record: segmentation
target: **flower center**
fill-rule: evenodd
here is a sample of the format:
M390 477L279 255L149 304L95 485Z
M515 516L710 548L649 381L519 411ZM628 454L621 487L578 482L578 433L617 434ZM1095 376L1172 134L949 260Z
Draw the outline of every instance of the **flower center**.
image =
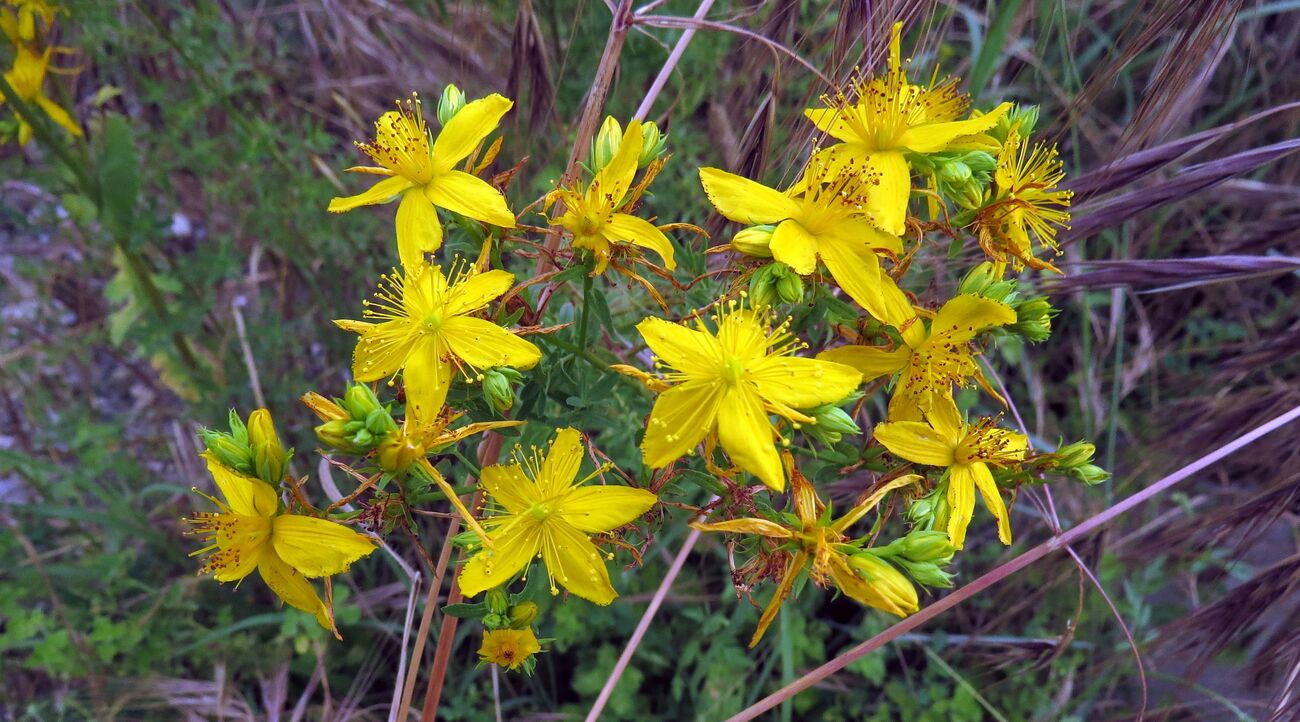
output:
M425 315L422 323L423 327L430 333L435 333L439 331L444 320L441 313L437 311L431 311Z
M552 511L546 503L538 503L532 505L527 512L533 518L538 521L543 521L549 517Z
M721 370L721 374L724 380L731 384L737 384L744 378L745 372L745 367L744 363L740 358L734 357L730 357L725 362Z

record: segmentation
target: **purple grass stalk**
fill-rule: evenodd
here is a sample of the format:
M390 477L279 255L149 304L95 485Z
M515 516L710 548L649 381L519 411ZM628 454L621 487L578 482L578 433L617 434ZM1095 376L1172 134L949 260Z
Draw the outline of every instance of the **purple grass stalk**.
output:
M648 91L633 117L634 120L644 120L648 115L651 108L696 32L696 27L688 27L682 33ZM694 20L698 21L703 19L713 5L714 0L702 0L693 16Z
M606 681L597 699L586 717L586 722L595 722L610 698L618 681L630 662L662 603L690 553L700 537L701 532L692 528L651 600L642 617Z
M753 719L880 647L915 629L959 604L1069 544L1084 538L1128 512L1167 491L1191 476L1250 445L1274 431L1300 418L1300 405L1290 410L1192 462L1067 531L1051 538L999 566L906 619L848 650L730 718L727 722L742 722Z

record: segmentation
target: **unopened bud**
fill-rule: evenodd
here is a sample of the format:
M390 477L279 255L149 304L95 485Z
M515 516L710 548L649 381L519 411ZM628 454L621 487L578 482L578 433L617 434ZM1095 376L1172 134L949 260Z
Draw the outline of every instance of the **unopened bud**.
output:
M731 241L731 248L745 255L760 258L772 258L770 247L772 235L776 227L772 225L757 225L743 229L734 236Z
M349 412L337 403L315 392L308 392L299 398L304 404L323 421L327 422L333 420L345 420L350 418Z
M447 84L439 100L437 115L439 122L444 126L466 105L466 98L463 92L454 84Z
M271 484L277 484L283 479L291 453L284 450L277 435L270 412L265 409L257 409L250 415L248 423L249 438L254 457L254 467L258 477Z
M1063 468L1071 468L1080 466L1091 462L1095 454L1095 445L1086 441L1079 441L1061 446L1055 453L1058 458L1059 465Z
M488 607L492 612L499 614L504 614L507 612L509 599L507 594L503 587L499 586L488 590L485 596L485 600Z
M485 628L490 630L502 628L507 625L507 620L504 615L500 613L490 612L482 617L482 622Z
M230 431L230 435L237 443L245 445L249 444L249 438L247 428L236 411L232 408L228 414L228 420Z
M956 550L951 544L946 532L934 530L918 530L912 531L901 540L901 552L903 556L912 561L919 562L932 562L943 564L950 562Z
M514 393L512 382L517 381L523 376L516 371L506 367L495 367L485 372L482 387L482 393L485 400L495 409L499 412L504 412L512 407L514 403Z
M229 434L207 429L202 429L200 435L206 448L219 461L224 465L246 475L253 473L253 459L252 450L245 444L240 444Z
M883 561L868 551L848 557L848 564L863 576L880 596L879 604L872 605L901 616L915 612L919 605L915 588L904 574L887 562Z
M619 121L612 116L607 116L592 143L591 157L592 161L592 171L596 172L608 165L617 153L620 146L623 134L623 129Z
M927 587L950 588L953 584L953 576L944 570L939 564L929 561L917 561L903 560L900 563L917 583Z
M1087 485L1096 485L1107 481L1112 476L1106 470L1094 464L1088 463L1076 467L1069 470L1069 475Z
M1009 114L1011 122L1018 131L1022 138L1028 138L1034 131L1039 118L1039 107L1036 105L1018 106Z
M382 407L377 397L367 384L354 383L347 389L344 399L344 405L353 419L366 420L374 410Z
M509 626L516 629L523 629L529 627L538 616L539 610L537 603L527 601L511 606L509 610Z
M850 415L837 405L829 404L815 408L810 414L817 420L816 427L843 434L860 434L861 430Z
M392 473L404 473L414 461L425 454L425 448L413 439L400 431L396 430L383 437L378 446L377 459L380 468Z
M341 419L334 419L315 427L316 438L327 448L349 454L365 454L369 449L354 443L351 432L347 428L348 422Z
M1050 336L1052 329L1052 318L1057 315L1058 310L1052 306L1046 297L1036 297L1019 302L1014 306L1017 316L1017 322L1012 328L1032 342L1037 343L1045 340Z
M663 136L657 125L652 121L642 122L642 139L641 154L638 160L638 168L645 168L663 155L666 149L667 136Z
M799 303L803 299L804 287L802 278L788 266L781 264L782 270L777 275L775 286L776 294L780 301L787 304Z

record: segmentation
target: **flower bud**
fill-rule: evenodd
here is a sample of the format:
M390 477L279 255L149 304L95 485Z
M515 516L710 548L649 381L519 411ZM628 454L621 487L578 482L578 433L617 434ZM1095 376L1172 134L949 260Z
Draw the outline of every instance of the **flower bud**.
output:
M1058 458L1058 465L1063 468L1071 468L1080 466L1092 462L1096 449L1092 443L1085 441L1079 441L1061 446L1055 453Z
M1036 105L1018 106L1009 115L1012 126L1016 128L1021 138L1028 138L1034 131L1039 118L1039 107Z
M533 621L537 618L539 611L537 603L525 601L509 607L509 626L516 629L522 629L530 627Z
M380 468L391 473L404 473L414 461L425 454L425 447L397 429L383 437L378 446L377 459Z
M776 227L772 225L756 225L744 229L736 234L731 241L731 248L745 255L758 258L772 258L770 247L772 235Z
M848 564L863 576L880 596L880 604L872 605L901 616L917 611L919 604L915 588L904 574L887 562L880 559L868 551L848 557Z
M1050 303L1046 297L1036 297L1022 301L1014 306L1017 316L1017 321L1012 328L1032 342L1036 343L1046 340L1051 334L1051 320L1059 312Z
M491 612L483 616L482 621L484 627L490 630L502 628L507 625L507 621L502 613Z
M344 405L353 419L366 420L374 410L382 407L377 397L367 384L355 383L350 386L345 393Z
M793 304L802 301L804 290L804 286L802 278L788 266L781 264L780 270L776 273L777 279L775 285L776 294L780 301L787 304Z
M270 484L277 484L283 479L291 453L285 451L278 438L270 412L265 409L258 409L251 414L248 422L249 438L254 457L254 467L258 477Z
M909 560L916 562L932 562L940 564L946 564L950 562L956 550L951 544L946 532L934 530L924 530L918 529L912 531L900 541L901 554Z
M959 284L959 293L966 294L982 295L985 290L994 283L1001 279L992 262L985 261L978 264L969 271Z
M989 175L996 169L997 160L990 152L976 150L978 151L969 151L960 157L961 162L970 169L974 177L984 183L988 183Z
M206 448L222 464L243 474L252 474L254 466L252 450L245 444L240 443L234 439L232 435L209 429L202 429L200 435Z
M440 123L444 126L466 105L466 98L463 92L454 84L447 84L440 98L437 110L437 116Z
M947 572L936 562L902 560L901 563L911 577L919 584L929 587L951 588L953 576Z
M504 412L510 409L514 403L514 391L511 382L518 381L523 376L513 369L506 367L495 367L485 372L482 387L482 393L485 400L495 409L499 412Z
M1112 476L1104 469L1091 463L1087 463L1069 470L1069 475L1087 485L1096 485L1106 481Z
M592 143L591 157L592 161L592 171L596 172L608 165L617 153L620 146L623 134L623 129L619 121L612 116L607 116Z
M645 168L663 155L666 149L667 136L663 136L657 125L651 121L642 123L642 139L641 154L638 160L638 168Z
M486 593L485 600L488 607L492 612L499 614L504 614L507 612L509 599L507 594L501 586L489 589Z
M341 419L333 419L315 428L315 433L318 440L328 448L350 454L365 454L369 449L354 443L351 432L347 429L348 423Z
M302 402L323 421L327 422L333 420L345 420L350 418L349 412L337 403L315 392L308 392L299 398Z
M808 414L817 420L816 426L821 429L842 434L860 434L861 430L850 415L836 404L827 404L814 409Z
M373 435L378 436L382 436L397 429L397 424L385 408L378 408L371 411L365 421L365 428Z

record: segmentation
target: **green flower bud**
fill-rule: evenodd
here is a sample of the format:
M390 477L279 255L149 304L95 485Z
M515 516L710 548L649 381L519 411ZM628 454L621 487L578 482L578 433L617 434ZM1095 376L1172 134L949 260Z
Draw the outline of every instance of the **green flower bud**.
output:
M666 149L667 136L662 135L657 125L650 120L642 124L642 146L641 154L638 160L638 168L645 168L663 155Z
M1018 131L1021 137L1026 138L1031 135L1034 131L1039 118L1039 108L1036 104L1029 106L1019 106L1012 111L1009 115L1011 123Z
M327 398L315 392L308 392L299 398L304 404L323 421L329 421L337 419L350 419L349 413L335 401Z
M509 603L508 595L502 587L498 586L488 590L485 596L485 600L488 607L492 612L499 614L506 614Z
M915 588L905 575L893 566L877 557L869 551L849 556L848 562L851 567L862 575L883 598L886 606L873 605L900 615L914 612L919 605Z
M488 629L498 629L507 625L507 621L503 614L493 612L485 615L482 619L483 625Z
M365 453L370 449L353 443L352 434L347 430L348 422L338 419L334 419L315 427L315 433L318 440L327 448L350 454L361 454Z
M516 370L505 367L495 367L485 372L482 384L482 394L485 400L495 409L499 412L504 412L512 407L514 403L514 392L511 381L517 381L521 376Z
M985 290L994 283L1000 280L1000 275L996 271L993 263L986 261L978 264L969 271L959 284L959 293L966 294L982 295Z
M1095 455L1095 445L1086 441L1079 441L1061 446L1055 453L1058 458L1058 465L1063 468L1071 468L1090 463Z
M802 301L804 290L803 280L800 276L787 266L781 263L782 271L778 275L775 285L776 294L782 303L793 304Z
M258 477L270 484L277 484L283 479L291 453L284 450L277 435L270 412L265 409L258 409L251 413L248 424L249 438L254 457L254 467Z
M367 430L363 428L362 429L352 432L351 437L353 443L358 446L369 449L375 446L376 442L375 436Z
M391 473L404 473L412 463L425 454L425 450L423 446L399 430L395 430L382 438L378 446L377 459L380 468Z
M447 84L440 98L437 110L437 116L440 123L444 126L466 105L466 98L463 92L454 84Z
M607 116L592 143L591 155L593 172L597 172L608 164L617 153L620 146L623 134L623 129L619 121L612 116Z
M230 431L230 435L236 443L243 445L249 445L249 438L247 428L236 411L231 409L228 414L228 420Z
M842 434L860 434L861 430L850 415L837 405L827 404L814 409L808 414L817 420L816 426L821 429Z
M539 610L537 603L527 601L511 606L509 610L509 626L516 629L523 629L529 627L538 616Z
M1068 472L1070 476L1087 485L1096 485L1107 481L1112 476L1104 469L1091 463L1087 463L1069 470Z
M987 184L990 175L996 168L998 162L993 155L985 151L969 151L961 156L961 162L970 169L974 177Z
M970 167L961 161L954 161L943 164L939 169L938 178L940 182L952 185L963 185L971 182L974 177Z
M254 464L252 450L245 444L240 444L229 434L207 429L202 429L200 435L208 452L215 456L220 463L243 474L253 474Z
M901 540L900 548L901 554L909 560L916 562L932 562L940 564L946 564L950 562L956 550L950 543L947 533L943 531L918 529L912 531Z
M398 428L396 423L385 408L379 408L371 411L365 421L365 427L372 435L381 436Z
M1058 314L1058 310L1054 308L1046 297L1036 297L1022 301L1014 306L1017 316L1017 321L1012 328L1032 342L1036 343L1044 341L1050 336L1052 328L1051 319Z
M772 258L770 247L772 235L775 230L775 225L756 225L742 230L734 236L731 242L731 248L745 255L760 258Z
M951 588L953 576L947 572L938 563L927 561L916 562L902 559L901 564L916 582L926 587Z
M365 384L357 383L350 386L345 393L344 405L353 419L366 420L374 410L383 408L373 391Z
M757 309L774 305L778 302L790 303L800 300L803 294L803 280L788 266L779 262L773 262L756 270L751 277L749 293L752 308Z

